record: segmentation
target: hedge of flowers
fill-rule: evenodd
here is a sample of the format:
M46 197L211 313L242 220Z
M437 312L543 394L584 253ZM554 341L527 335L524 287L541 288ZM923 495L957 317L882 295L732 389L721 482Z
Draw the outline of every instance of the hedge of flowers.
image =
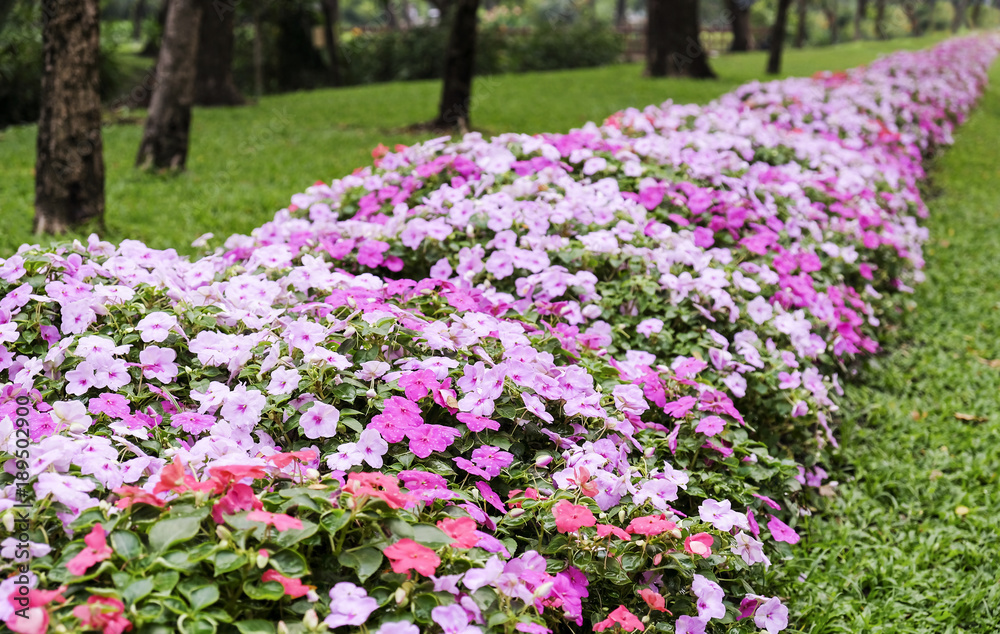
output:
M854 71L744 86L705 107L673 105L626 111L564 135L479 137L376 150L376 164L330 184L317 183L250 236L235 236L193 261L131 240L116 246L96 239L48 250L27 246L0 263L0 420L2 563L0 618L11 631L272 632L365 631L383 634L574 631L779 632L788 625L788 608L764 591L767 568L791 556L804 489L824 485L823 450L837 442L831 427L838 373L855 355L878 350L878 327L920 275L923 205L918 192L922 155L945 143L980 95L1000 38L954 39L925 52L896 54Z

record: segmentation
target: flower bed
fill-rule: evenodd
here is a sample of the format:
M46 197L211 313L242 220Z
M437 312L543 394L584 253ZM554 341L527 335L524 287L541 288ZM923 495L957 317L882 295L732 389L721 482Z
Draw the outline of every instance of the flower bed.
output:
M43 632L56 623L72 631L263 632L365 628L380 634L579 631L781 631L789 613L779 598L760 595L767 568L790 556L803 488L823 485L822 451L835 441L831 425L838 369L859 353L876 351L879 325L921 273L921 154L946 143L980 93L1000 38L955 39L923 53L900 53L847 73L745 86L705 107L671 105L626 111L565 135L478 137L377 151L376 166L297 195L271 222L194 261L129 240L117 246L94 239L53 250L25 247L0 265L0 370L8 381L0 395L0 449L7 457L0 509L6 531L0 619L16 632Z

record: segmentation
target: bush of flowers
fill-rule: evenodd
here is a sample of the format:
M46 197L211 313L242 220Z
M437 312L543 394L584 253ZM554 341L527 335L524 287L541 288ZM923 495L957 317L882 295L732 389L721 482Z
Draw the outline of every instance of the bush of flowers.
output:
M822 451L836 442L832 427L837 374L855 355L878 350L878 328L921 274L921 157L945 143L980 95L1000 38L952 40L926 52L896 54L846 73L744 86L705 107L673 105L622 112L564 135L507 135L375 150L376 164L330 184L316 183L250 236L234 236L196 260L127 240L117 246L95 238L48 250L27 246L0 263L0 422L2 558L0 617L11 631L264 632L368 631L382 634L575 631L778 632L788 626L788 609L765 591L767 569L791 556L804 488L823 485Z

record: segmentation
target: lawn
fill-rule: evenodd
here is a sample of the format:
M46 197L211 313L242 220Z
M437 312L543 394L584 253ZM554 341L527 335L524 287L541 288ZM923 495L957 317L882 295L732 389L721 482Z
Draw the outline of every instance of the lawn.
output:
M134 238L158 248L175 247L184 252L192 239L207 231L222 236L248 232L270 218L292 195L317 180L329 181L371 161L370 150L378 144L409 144L429 137L406 133L406 126L433 118L440 88L437 81L362 86L338 90L322 90L266 97L253 107L201 109L195 111L187 173L177 176L143 173L132 168L142 129L138 123L109 125L104 132L107 179L107 239ZM672 99L679 102L705 102L748 81L763 77L764 53L752 53L719 58L712 62L720 78L715 81L645 79L637 63L593 69L478 78L474 93L473 123L483 133L564 131L630 106L642 106ZM33 240L30 231L33 209L34 125L0 131L0 225L6 229L0 237L0 255L9 254L21 244ZM880 42L859 42L824 48L786 51L785 70L790 75L807 75L819 70L840 70L869 62L878 56L902 48L924 48L946 36L937 35Z
M808 524L792 565L783 567L785 595L790 596L803 631L813 633L994 634L1000 625L1000 295L1000 192L995 185L1000 175L996 149L1000 143L1000 66L993 69L990 88L978 110L957 133L957 143L936 162L930 175L939 195L929 200L931 242L926 246L928 281L916 290L915 306L887 346L894 353L870 361L841 404L844 417L839 493Z

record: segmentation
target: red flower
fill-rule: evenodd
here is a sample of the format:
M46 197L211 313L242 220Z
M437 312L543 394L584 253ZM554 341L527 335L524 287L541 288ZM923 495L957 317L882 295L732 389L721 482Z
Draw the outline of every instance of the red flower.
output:
M135 504L146 504L162 508L165 504L162 500L139 487L130 485L126 485L117 488L112 491L120 497L115 504L118 508L127 508Z
M348 481L343 490L356 498L376 497L385 501L390 508L397 509L405 507L414 497L400 491L396 478L373 472L353 472L348 475Z
M219 483L213 479L203 482L197 481L193 476L186 474L184 465L176 458L173 463L166 466L161 472L160 479L154 488L153 493L157 494L168 491L172 491L178 494L182 494L189 490L196 491L213 490L218 493L222 491L218 487Z
M397 573L404 573L412 569L425 576L430 576L434 574L441 561L435 551L412 540L405 538L388 547L383 552L390 560L393 571Z
M222 524L224 520L223 514L231 515L241 511L263 510L263 504L256 496L252 488L248 485L241 483L235 483L226 494L214 504L212 511L212 517L217 524Z
M273 513L260 510L251 511L247 516L248 520L274 526L280 532L290 529L294 529L301 530L303 527L302 522L298 519L285 514Z
M96 524L91 531L84 539L86 547L65 565L67 570L75 576L82 576L89 567L99 562L110 558L113 551L107 544L105 532L101 524Z
M586 506L574 504L566 500L561 500L554 506L552 510L556 520L556 526L558 531L563 533L574 532L585 526L595 526L596 520L592 512Z
M304 464L309 463L317 457L316 451L312 449L308 449L296 452L278 453L267 457L266 460L273 463L277 468L282 469L295 460L299 461Z
M672 615L670 611L665 608L665 600L662 595L648 588L642 588L639 593L651 610L666 612Z
M636 615L632 614L623 604L612 612L607 619L594 625L593 627L594 631L603 631L617 624L621 625L624 630L631 631L637 630L644 631L645 627Z
M596 524L598 538L603 538L613 534L623 540L630 541L631 537L628 533L619 527L608 524Z
M475 520L470 517L463 517L455 519L445 519L437 522L437 526L450 537L455 540L450 546L463 549L471 548L477 545L481 538L476 534L477 524Z
M82 629L101 630L103 634L121 634L132 629L132 624L123 616L124 604L115 598L92 596L88 598L87 605L79 605L73 609L72 614L81 620Z
M209 472L211 477L208 482L216 482L216 493L220 493L233 482L237 482L247 477L255 479L262 479L266 478L267 474L264 467L257 465L225 465L227 466L210 467Z
M596 496L600 491L596 483L590 481L590 471L585 467L577 467L574 471L574 475L569 478L569 482L576 484L584 495L592 498Z
M315 590L315 586L306 585L302 583L300 579L286 577L274 570L267 570L262 576L262 581L267 582L276 581L284 587L285 594L293 598L298 598L307 595L311 590Z
M710 534L702 532L697 534L688 536L685 540L684 547L686 553L693 555L698 555L708 558L711 554L711 547L714 543L714 539Z
M638 517L632 520L626 530L631 534L639 534L647 536L653 536L658 535L664 532L674 530L677 525L672 521L666 520L664 514Z

